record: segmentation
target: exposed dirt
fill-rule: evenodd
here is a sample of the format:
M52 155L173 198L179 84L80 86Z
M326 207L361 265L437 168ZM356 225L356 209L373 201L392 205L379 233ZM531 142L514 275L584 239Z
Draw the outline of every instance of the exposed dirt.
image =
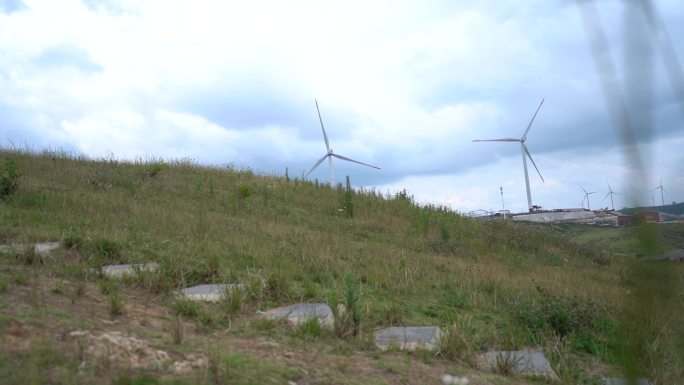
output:
M124 303L123 315L110 315L109 297L101 293L94 276L85 281L61 274L59 278L45 265L29 266L14 263L4 265L8 270L28 277L27 283L13 284L0 296L3 317L8 320L0 329L3 350L16 353L47 344L67 355L78 357L82 367L98 364L110 368L145 368L160 377L176 377L201 379L206 377L209 353L214 349L222 349L251 357L259 361L298 370L297 384L377 383L398 384L439 384L445 372L468 376L472 385L497 384L527 384L527 380L492 375L432 356L428 353L379 352L372 349L363 350L356 344L329 337L310 339L295 335L283 325L277 325L276 329L263 332L253 328L258 319L258 314L244 314L231 320L226 328L202 329L195 321L181 320L181 326L174 325L177 319L168 306L170 299L164 296L153 295L143 289L120 285L120 293ZM174 328L183 330L183 342L179 346L173 343L172 332Z

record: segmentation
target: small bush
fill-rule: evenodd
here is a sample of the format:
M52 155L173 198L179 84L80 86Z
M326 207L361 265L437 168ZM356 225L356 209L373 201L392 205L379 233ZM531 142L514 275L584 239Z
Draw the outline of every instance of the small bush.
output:
M176 313L176 314L184 316L190 318L194 318L198 317L201 312L201 308L199 303L185 299L176 299L172 304L172 308Z
M120 315L124 314L125 310L124 303L122 298L118 290L114 290L109 293L110 304L109 311L112 316Z
M6 200L12 197L16 192L19 186L19 178L21 174L20 170L16 162L12 159L6 159L4 163L0 169L0 199Z
M318 339L324 334L324 330L321 326L318 318L312 318L301 324L298 328L298 334L305 338L310 339Z
M249 198L253 193L253 189L250 186L244 185L237 187L237 193L240 198L243 199Z

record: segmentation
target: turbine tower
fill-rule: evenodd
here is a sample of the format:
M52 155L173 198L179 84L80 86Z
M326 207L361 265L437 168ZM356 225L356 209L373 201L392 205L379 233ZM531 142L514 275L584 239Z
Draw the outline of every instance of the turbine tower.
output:
M588 210L591 211L589 199L589 195L596 193L596 191L591 192L587 192L581 185L579 185L580 187L583 191L585 195L584 194L584 198L582 202L582 207L585 200L586 200L587 204Z
M610 195L611 201L611 205L613 212L614 210L613 194L614 195L620 195L620 194L613 191L609 183L610 182L607 182L609 189L609 191L603 199L604 200Z
M527 195L528 207L529 211L531 212L533 208L530 187L526 160L528 156L537 171L543 183L544 180L525 144L527 137L526 137L536 116L544 101L543 98L523 134L520 138L506 138L482 140L473 140L473 142L519 142L521 146L521 150L523 165Z
M329 165L329 169L330 185L333 186L334 184L334 176L332 164L332 158L334 157L343 160L359 164L377 169L381 168L372 165L360 162L344 156L333 153L333 151L330 147L329 142L322 120L320 112L318 105L317 100L315 100L316 106L321 127L327 151L325 155L317 161L304 177L306 178L318 166L327 158Z
M661 191L661 201L663 206L665 205L664 202L664 195L663 193L664 189L662 185L662 177L661 177L659 186L653 189L656 190L660 189Z

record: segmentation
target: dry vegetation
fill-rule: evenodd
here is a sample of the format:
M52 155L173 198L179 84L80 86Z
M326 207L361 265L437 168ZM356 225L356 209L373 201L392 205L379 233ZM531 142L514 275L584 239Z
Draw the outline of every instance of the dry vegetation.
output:
M471 367L475 354L494 348L542 347L565 384L592 383L600 376L618 375L623 362L663 384L674 383L684 375L681 359L682 333L675 316L682 313L682 265L635 265L630 256L618 256L598 242L575 243L558 228L471 219L437 207L418 207L407 193L387 196L375 191L356 191L293 179L254 175L251 171L202 167L190 161L167 162L153 158L125 164L111 159L89 160L58 152L31 153L5 150L0 153L0 164L11 158L20 172L17 188L0 202L0 244L60 240L64 246L47 260L28 263L33 255L0 254L0 334L5 340L0 352L0 377L18 383L288 383L436 383L443 373L468 374L475 383L523 384L527 381L478 372ZM157 368L136 369L120 367L101 360L84 368L84 350L65 337L70 331L81 330L121 330L147 338L181 363L200 356L207 360L200 369L174 373L168 363ZM301 301L351 304L353 318L335 335L311 325L293 331L278 323L257 320L256 311ZM440 355L374 352L369 335L374 329L392 325L439 325L449 330ZM243 282L247 289L214 306L174 300L173 290L197 284ZM161 270L117 282L98 277L87 270L107 264L158 262ZM635 353L644 359L628 361Z

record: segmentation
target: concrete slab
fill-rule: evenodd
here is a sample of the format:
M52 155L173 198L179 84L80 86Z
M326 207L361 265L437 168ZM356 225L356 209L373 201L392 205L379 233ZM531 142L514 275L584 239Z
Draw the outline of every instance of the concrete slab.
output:
M235 284L205 284L183 289L179 291L179 296L186 299L194 301L217 302L221 300L225 294L225 293L235 289L241 289L245 285L237 283Z
M25 251L28 247L33 247L36 253L41 256L46 256L52 251L60 247L60 242L40 242L33 244L20 244L0 245L0 252L9 253L20 253Z
M645 378L639 378L631 381L631 383L628 379L622 378L603 378L603 385L654 385L651 381Z
M296 327L312 319L318 319L319 323L321 326L330 330L334 329L335 320L331 309L326 303L299 303L288 306L272 309L262 313L262 316L267 319L277 320L280 319L285 319Z
M131 276L137 274L137 272L151 272L157 270L160 266L156 263L149 263L145 264L131 264L109 265L103 267L101 271L103 275L114 278L121 278L125 276Z
M478 365L482 370L500 371L502 366L511 366L510 370L513 374L526 376L539 377L543 377L552 380L558 380L558 376L551 367L543 352L534 350L522 350L520 351L491 351L478 356Z
M386 350L393 347L402 350L412 351L417 349L438 350L442 332L440 328L433 326L424 326L422 327L392 327L375 331L375 343L378 348L382 350Z

